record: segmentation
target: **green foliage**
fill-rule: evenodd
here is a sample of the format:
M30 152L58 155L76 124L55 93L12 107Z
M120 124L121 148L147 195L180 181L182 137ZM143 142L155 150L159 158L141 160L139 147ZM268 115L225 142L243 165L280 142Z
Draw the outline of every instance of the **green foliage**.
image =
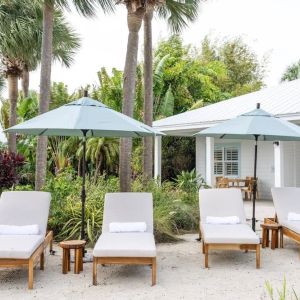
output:
M278 299L279 300L285 300L289 299L294 300L298 300L299 298L299 297L293 288L291 292L288 292L287 287L286 278L284 277L282 288L276 290L277 298L274 291L274 289L269 281L266 281L265 283L265 287L267 291L269 298L272 300ZM289 295L290 293L290 297L288 297Z
M183 171L179 174L177 176L175 180L175 182L178 188L183 190L187 192L192 192L197 193L200 188L208 188L208 186L205 181L203 177L201 175L197 174L195 169L190 170L192 171Z
M287 67L284 73L281 78L281 82L286 81L290 81L295 80L300 78L300 59L298 62L294 63Z

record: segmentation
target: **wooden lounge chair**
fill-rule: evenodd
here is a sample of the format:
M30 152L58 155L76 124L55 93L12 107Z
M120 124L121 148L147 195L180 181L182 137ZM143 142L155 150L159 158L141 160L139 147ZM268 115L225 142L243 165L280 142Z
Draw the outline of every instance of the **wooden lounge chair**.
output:
M238 189L226 189L207 189L199 191L200 220L200 227L202 239L202 250L205 255L205 267L208 268L208 255L210 250L256 250L256 268L260 268L260 242L259 238L246 223L246 219L243 205L242 192ZM222 217L235 216L239 217L240 223L232 225L216 224L206 224L206 216Z
M151 193L108 193L105 197L102 233L95 246L93 252L93 284L97 286L97 264L121 264L150 265L152 268L152 285L156 285L156 249L153 231L153 206ZM111 233L108 226L113 222L145 222L147 226L146 232L133 232Z
M285 187L283 188L272 188L271 190L275 209L276 213L276 219L282 227L282 234L290 238L300 244L300 221L288 221L288 214L291 212L300 213L300 188L292 187Z
M44 249L48 244L52 245L53 233L51 232L46 232L51 196L49 193L43 192L23 192L3 192L0 201L0 225L13 225L20 226L38 224L39 228L39 233L36 235L0 235L0 267L8 268L23 267L28 268L28 288L33 289L33 270L35 265L40 261L40 269L44 270Z

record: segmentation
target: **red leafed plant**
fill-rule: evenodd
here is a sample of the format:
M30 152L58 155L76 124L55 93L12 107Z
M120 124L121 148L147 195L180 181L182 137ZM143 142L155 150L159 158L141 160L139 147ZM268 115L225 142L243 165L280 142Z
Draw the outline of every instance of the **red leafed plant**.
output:
M23 165L25 160L23 156L18 154L7 152L9 151L0 151L0 191L4 188L9 188L13 186L14 184L18 183L19 177L18 172L19 168Z

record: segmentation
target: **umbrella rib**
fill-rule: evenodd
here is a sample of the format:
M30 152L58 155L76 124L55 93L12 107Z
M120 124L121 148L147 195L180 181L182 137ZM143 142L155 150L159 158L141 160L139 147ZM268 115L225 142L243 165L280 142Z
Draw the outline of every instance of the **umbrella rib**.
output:
M38 135L40 136L44 134L48 129L49 128L45 129Z

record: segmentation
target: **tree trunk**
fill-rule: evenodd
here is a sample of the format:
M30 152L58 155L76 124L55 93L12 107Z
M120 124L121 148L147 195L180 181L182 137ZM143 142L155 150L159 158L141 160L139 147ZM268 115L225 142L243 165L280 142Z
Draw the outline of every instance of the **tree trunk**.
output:
M148 5L146 13L144 17L144 123L152 127L153 115L153 68L152 37L152 30L153 6ZM152 178L153 168L153 137L144 137L143 142L143 171L145 178L149 179Z
M43 24L42 45L41 64L40 87L39 112L41 114L47 112L49 108L50 97L51 83L51 74L52 52L53 28L53 19L54 5L52 1L44 0L43 13ZM36 170L35 189L39 190L43 187L45 180L46 176L47 162L47 137L42 136L38 138L37 146L36 163Z
M9 74L7 75L8 85L8 89L10 105L9 123L9 127L16 125L17 115L16 109L17 109L18 89L18 76L15 74ZM8 150L11 152L16 153L16 134L14 133L10 133L8 137Z
M124 73L124 83L123 88L124 94L123 99L122 112L126 115L132 117L133 113L135 93L136 75L138 48L139 31L141 27L142 22L145 12L145 8L139 8L135 11L132 11L132 9L128 4L127 8L128 12L127 18L127 22L129 31L127 49ZM130 191L131 187L131 165L132 143L132 138L122 138L120 144L120 188L122 192Z
M22 73L22 79L21 81L22 89L24 97L28 97L29 95L29 73L28 68L29 67L25 66Z

